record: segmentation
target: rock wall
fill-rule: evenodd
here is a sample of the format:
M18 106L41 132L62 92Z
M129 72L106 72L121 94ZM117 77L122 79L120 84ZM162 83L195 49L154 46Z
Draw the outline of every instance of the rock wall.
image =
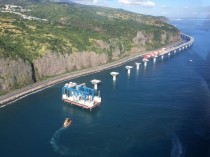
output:
M144 46L146 42L147 38L146 39L146 35L143 35L145 34L141 31L138 31L136 37L133 38L133 42L137 45L140 46Z
M137 46L142 47L146 45L144 44L152 44L150 43L154 42L154 34L150 33L145 34L144 32L140 31L138 31L136 37L133 38L133 41ZM164 44L162 45L174 42L181 40L181 38L179 34L180 33L174 34L170 32L162 31L161 30L161 35L160 44Z
M80 52L76 53L68 54L63 55L55 52L50 52L46 53L43 57L35 61L34 64L37 79L45 77L48 77L57 75L74 70L78 70L84 68L91 67L106 63L108 62L108 56L107 58L106 54L97 54L94 52L89 52L83 51L85 52Z
M32 75L31 64L20 59L16 60L11 59L7 58L0 58L0 92L6 91L15 87L19 87L33 82Z
M154 34L152 33L145 34L144 32L138 31L136 35L133 39L133 45L129 51L129 52L125 51L125 46L119 39L115 38L109 40L109 43L101 40L95 40L95 44L99 46L97 47L104 52L99 53L86 51L69 54L62 54L55 52L49 52L45 53L42 57L34 61L33 64L27 62L20 59L16 60L0 58L0 94L5 91L25 85L33 82L37 80L38 81L44 78L59 75L73 70L77 70L85 68L92 67L107 63L111 60L116 60L126 54L138 53L146 50L145 45L148 44L152 44L154 41ZM163 44L175 42L181 40L180 35L171 33L170 32L162 31L160 44Z
M170 43L180 41L182 40L180 36L180 34L174 34L170 33L168 34Z

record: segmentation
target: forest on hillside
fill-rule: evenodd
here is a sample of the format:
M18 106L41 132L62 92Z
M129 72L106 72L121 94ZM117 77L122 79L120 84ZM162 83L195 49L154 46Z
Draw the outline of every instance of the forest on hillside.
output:
M179 31L174 27L160 20L164 18L138 14L119 9L115 9L82 5L73 3L68 4L64 3L41 2L35 1L19 0L15 3L20 4L28 11L18 12L25 15L42 19L47 19L47 21L33 20L27 20L16 14L9 12L0 13L0 55L5 57L20 58L31 62L49 51L55 51L59 53L68 53L86 51L94 51L98 53L106 53L111 54L112 52L100 49L94 40L102 40L110 44L110 39L118 38L120 42L124 44L125 51L129 51L134 46L133 39L138 31L140 30L146 34L154 33L154 41L145 45L147 49L153 49L163 46L160 42L162 30L172 32L175 34ZM1 10L5 8L2 1Z

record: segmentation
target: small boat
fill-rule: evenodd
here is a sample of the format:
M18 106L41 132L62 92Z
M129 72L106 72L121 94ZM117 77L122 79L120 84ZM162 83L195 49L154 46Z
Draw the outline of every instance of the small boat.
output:
M66 118L64 122L63 127L66 128L69 126L70 126L71 122L70 118Z

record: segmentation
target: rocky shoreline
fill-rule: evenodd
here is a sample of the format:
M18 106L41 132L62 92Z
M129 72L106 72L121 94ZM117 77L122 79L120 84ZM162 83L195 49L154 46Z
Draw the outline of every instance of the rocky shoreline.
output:
M108 69L119 66L125 63L136 59L146 54L151 53L148 51L143 53L138 54L134 54L118 60L113 62L108 63L103 65L98 66L76 71L77 72L72 72L60 75L52 78L29 85L20 89L15 90L7 94L0 96L0 106L4 106L8 104L16 101L28 95L39 91L52 86L55 84L66 81L67 80L79 77L93 73L95 73ZM174 43L167 46L168 47L174 44Z

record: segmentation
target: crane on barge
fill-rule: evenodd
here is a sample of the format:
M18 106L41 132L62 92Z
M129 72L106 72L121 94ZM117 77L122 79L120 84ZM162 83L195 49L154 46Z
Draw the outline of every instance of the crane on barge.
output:
M63 88L62 89L62 100L66 102L74 105L79 106L83 108L92 110L95 107L101 104L101 98L99 94L97 95L99 96L95 96L95 90L91 88L86 87L85 83L84 83L77 85L76 83L72 82L65 84Z

